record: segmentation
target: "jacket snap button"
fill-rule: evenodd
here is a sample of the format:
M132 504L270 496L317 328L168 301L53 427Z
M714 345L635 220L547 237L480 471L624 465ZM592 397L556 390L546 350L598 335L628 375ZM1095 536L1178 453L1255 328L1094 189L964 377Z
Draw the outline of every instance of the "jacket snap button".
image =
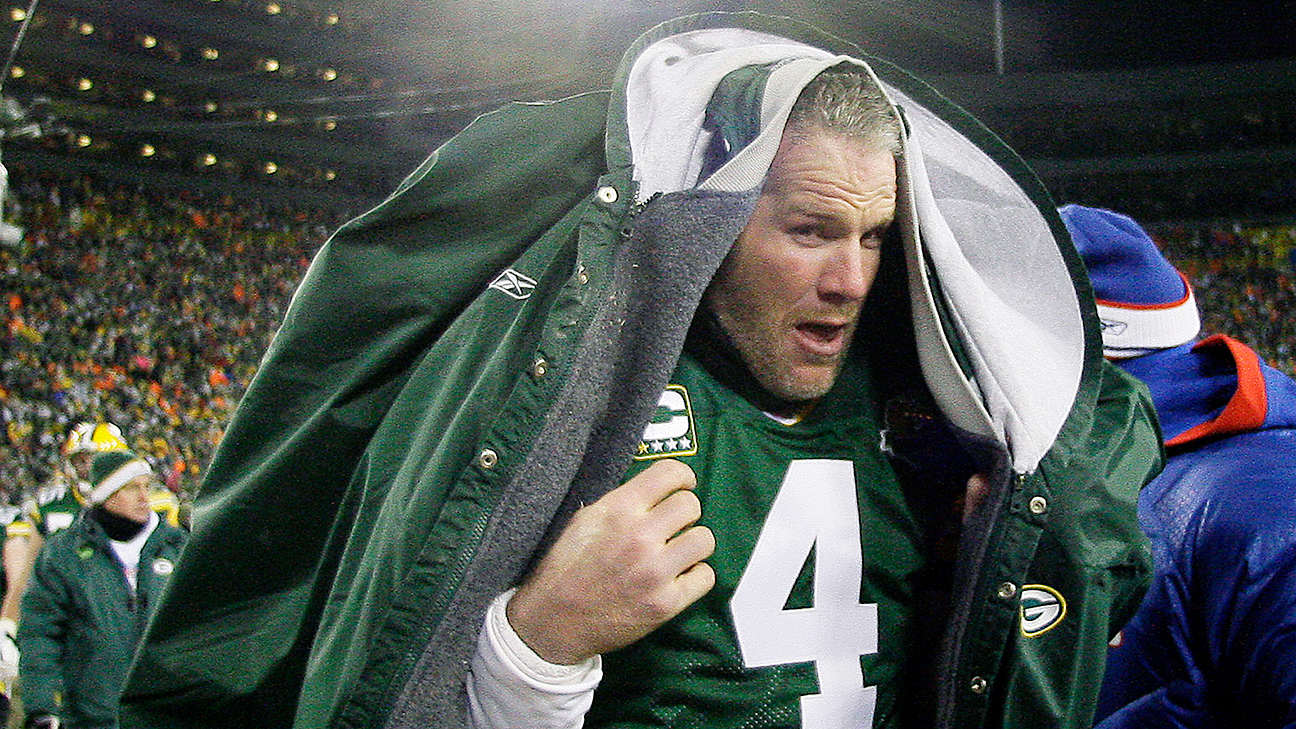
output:
M537 358L533 364L532 369L532 375L536 378L543 378L547 373L547 369L548 363L546 359L542 358Z
M983 677L978 676L971 679L969 687L972 692L978 694L984 694L987 689L988 685L987 681Z
M606 204L615 203L619 196L617 190L611 186L604 186L599 188L596 194L599 200Z
M1010 582L1004 582L998 588L997 593L1000 598L1006 600L1013 598L1017 593L1017 586Z
M1044 514L1048 509L1048 502L1043 496L1034 496L1029 502L1029 509L1031 513L1038 515Z
M589 278L584 265L578 266L577 278L580 284L588 284Z
M488 448L481 451L478 457L478 462L481 467L488 469L492 468L498 463L498 454L493 450Z

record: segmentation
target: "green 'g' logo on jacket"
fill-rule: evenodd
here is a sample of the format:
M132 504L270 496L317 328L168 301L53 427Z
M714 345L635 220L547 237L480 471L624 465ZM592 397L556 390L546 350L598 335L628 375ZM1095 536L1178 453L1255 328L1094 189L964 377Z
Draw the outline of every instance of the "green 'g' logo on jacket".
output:
M1020 614L1021 634L1026 637L1036 637L1056 627L1066 615L1067 607L1065 599L1053 588L1043 585L1025 585L1021 593Z

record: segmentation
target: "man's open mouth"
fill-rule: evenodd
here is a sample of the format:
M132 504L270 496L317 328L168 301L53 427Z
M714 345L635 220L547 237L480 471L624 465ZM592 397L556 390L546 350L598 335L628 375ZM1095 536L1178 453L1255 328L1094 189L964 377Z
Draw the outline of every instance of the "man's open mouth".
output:
M813 354L823 356L833 356L839 353L845 342L845 335L848 325L825 322L802 322L795 327L801 346Z
M843 330L845 326L823 323L802 323L796 327L801 332L813 338L827 342L836 339Z

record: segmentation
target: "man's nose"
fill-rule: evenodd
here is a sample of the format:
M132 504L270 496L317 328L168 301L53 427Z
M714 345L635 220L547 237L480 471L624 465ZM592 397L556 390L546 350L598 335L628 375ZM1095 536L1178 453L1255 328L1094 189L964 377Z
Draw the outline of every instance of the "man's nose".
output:
M868 294L876 268L875 260L876 253L852 241L845 241L834 248L819 279L819 293L823 298L847 301L860 301Z

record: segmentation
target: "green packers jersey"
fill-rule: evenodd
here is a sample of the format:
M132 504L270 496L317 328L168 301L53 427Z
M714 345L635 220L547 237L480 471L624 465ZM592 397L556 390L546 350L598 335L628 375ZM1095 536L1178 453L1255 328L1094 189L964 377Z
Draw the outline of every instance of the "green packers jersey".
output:
M897 727L899 682L905 660L915 577L922 566L920 528L880 445L880 426L870 381L861 364L847 367L828 396L797 424L781 424L723 385L686 354L660 400L657 415L646 429L633 473L661 458L676 458L691 466L697 477L704 524L713 530L718 547L708 562L718 575L715 589L676 618L632 646L604 657L604 676L586 725L593 727L792 728Z

